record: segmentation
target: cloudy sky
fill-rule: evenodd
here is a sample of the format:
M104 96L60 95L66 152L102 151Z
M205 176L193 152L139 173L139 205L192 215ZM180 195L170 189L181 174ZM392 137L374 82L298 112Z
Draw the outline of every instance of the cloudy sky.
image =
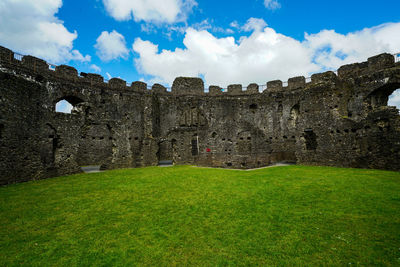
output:
M86 0L0 0L0 44L20 53L34 55L55 64L68 64L76 67L78 71L99 73L106 78L119 77L129 82L141 80L151 84L157 82L169 86L176 76L192 76L204 78L206 85L218 85L225 87L229 84L240 83L244 85L254 82L261 84L274 79L286 80L290 77L337 69L341 65L365 60L369 57L384 52L395 53L400 52L400 1L396 0L351 0L322 1L256 0L236 1L226 0ZM391 98L400 107L400 91Z

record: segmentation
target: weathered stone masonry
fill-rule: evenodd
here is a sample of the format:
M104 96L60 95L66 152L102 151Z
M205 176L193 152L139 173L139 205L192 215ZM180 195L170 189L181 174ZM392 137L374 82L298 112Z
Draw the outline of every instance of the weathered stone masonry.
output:
M342 66L337 73L329 72L313 75L311 82L306 83L304 76L288 79L288 85L283 87L281 81L268 82L266 91L259 93L257 85L252 84L243 92L241 85L230 85L227 92L221 92L219 87L211 86L206 94L202 80L195 78L176 78L170 93L163 86L156 84L148 91L146 84L137 81L128 87L125 81L115 78L104 84L101 75L78 73L74 68L62 65L51 71L46 61L30 56L24 56L21 61L15 59L12 50L0 47L0 184L5 184L80 172L80 165L101 165L103 169L125 168L157 165L160 160L172 160L176 164L184 164L236 168L248 168L265 166L275 162L287 161L302 164L400 170L400 117L397 108L387 106L388 97L395 89L400 88L400 66L390 54L383 54L370 58L365 62ZM55 113L55 104L63 98L75 106L72 114Z

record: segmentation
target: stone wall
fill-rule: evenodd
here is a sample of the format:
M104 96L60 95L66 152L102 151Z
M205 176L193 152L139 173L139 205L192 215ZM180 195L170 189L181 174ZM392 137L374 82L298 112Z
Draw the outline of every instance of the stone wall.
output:
M337 74L330 72L312 75L311 81L307 83L304 77L295 77L288 80L287 87L280 81L268 81L266 90L259 92L257 84L250 84L244 92L241 85L230 85L227 92L222 92L218 86L212 86L205 93L202 79L178 77L169 93L163 85L155 84L150 91L143 82L135 82L128 86L124 80L114 78L105 84L103 77L96 74L79 73L74 68L62 65L51 71L45 61L27 55L18 61L11 50L0 47L0 184L5 184L80 172L80 166L91 165L101 165L101 169L126 168L157 165L160 160L171 160L176 164L183 164L235 168L249 168L266 166L276 162L295 162L301 164L400 170L400 117L397 108L387 106L387 98L395 89L400 88L400 65L395 63L392 55L384 54L373 57L366 62L342 66ZM55 113L55 104L63 98L75 106L71 114Z

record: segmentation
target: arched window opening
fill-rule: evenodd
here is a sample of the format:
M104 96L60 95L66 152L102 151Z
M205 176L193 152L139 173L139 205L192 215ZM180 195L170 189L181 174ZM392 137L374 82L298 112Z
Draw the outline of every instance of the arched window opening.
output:
M398 89L397 89L389 96L388 101L388 106L395 106L399 111L400 114L400 88Z
M63 113L70 114L75 112L79 112L79 110L78 105L84 101L80 99L80 98L72 96L69 96L62 98L58 101L57 102L55 106L55 111L59 113Z
M56 103L55 111L59 113L62 113L71 114L73 107L74 106L67 101L65 100L60 100L60 101Z
M370 93L366 99L367 101L368 107L370 110L381 107L386 106L396 106L398 109L400 106L400 99L399 84L390 84L379 88Z

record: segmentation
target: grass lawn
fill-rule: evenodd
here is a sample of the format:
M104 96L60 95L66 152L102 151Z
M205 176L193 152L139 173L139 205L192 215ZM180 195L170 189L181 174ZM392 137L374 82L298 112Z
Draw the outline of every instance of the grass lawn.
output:
M39 266L126 266L141 265L154 266L177 265L225 266L234 265L364 265L400 266L400 173L386 171L297 166L278 167L251 171L239 171L178 166L167 168L152 167L146 168L118 170L99 173L75 175L0 187L0 266L28 265Z

